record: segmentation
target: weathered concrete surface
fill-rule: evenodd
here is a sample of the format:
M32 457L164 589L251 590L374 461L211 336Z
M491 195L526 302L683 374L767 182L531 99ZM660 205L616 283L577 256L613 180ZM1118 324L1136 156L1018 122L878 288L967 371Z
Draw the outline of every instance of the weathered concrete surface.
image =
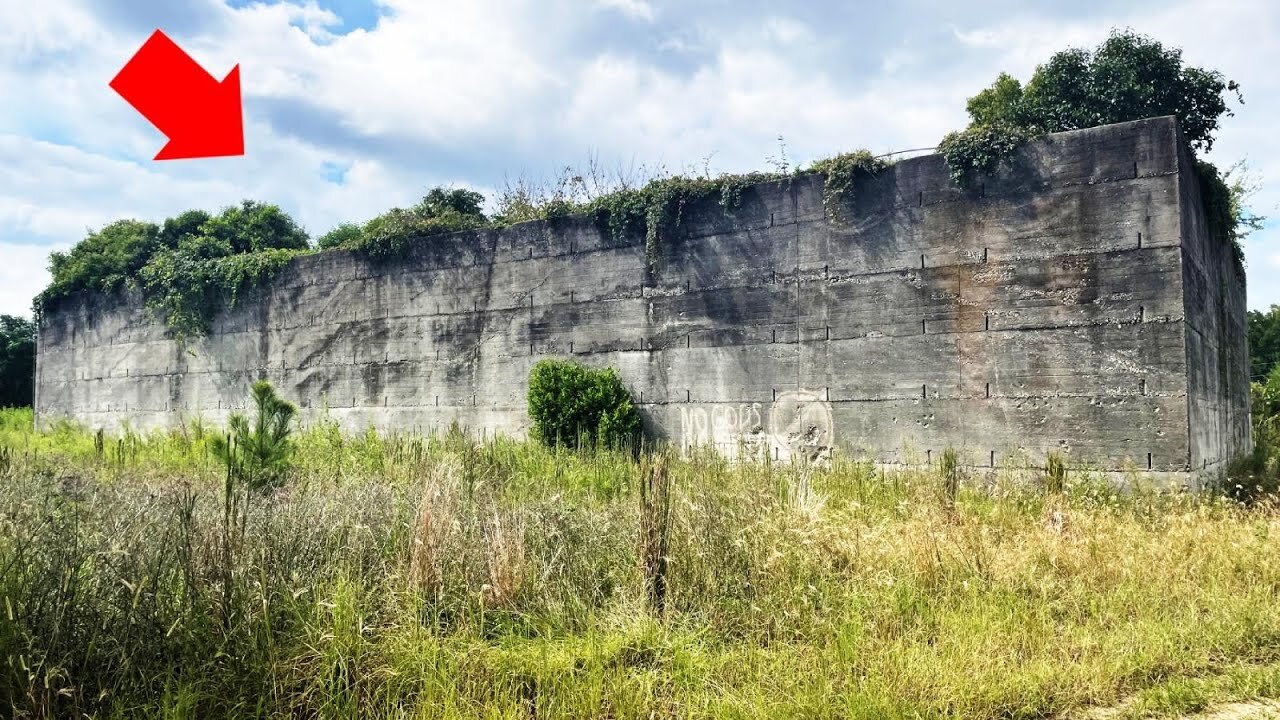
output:
M1068 451L1071 461L1111 471L1133 469L1174 473L1194 483L1249 446L1244 279L1227 250L1210 240L1190 165L1171 117L1049 136L1026 147L1013 167L964 192L951 183L941 156L911 158L861 185L837 223L824 217L819 177L755 185L731 214L714 203L687 209L678 235L665 241L655 273L647 274L642 238L619 243L587 219L575 218L427 239L408 259L375 265L341 251L298 259L268 287L217 318L212 335L184 351L147 317L137 297L83 298L47 318L40 332L37 411L41 422L66 415L95 426L159 427L196 414L217 421L244 404L251 381L268 377L310 417L326 411L349 428L441 429L451 422L519 435L527 431L526 380L531 364L551 354L619 368L655 433L678 442L767 452L781 459L846 451L884 463L928 460L948 447L960 448L970 464L1040 463L1049 451Z

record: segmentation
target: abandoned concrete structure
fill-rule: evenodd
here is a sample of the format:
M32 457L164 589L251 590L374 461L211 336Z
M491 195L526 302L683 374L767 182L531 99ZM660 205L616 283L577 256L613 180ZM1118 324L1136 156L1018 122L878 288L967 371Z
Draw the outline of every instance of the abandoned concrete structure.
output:
M826 217L818 175L755 185L732 213L713 203L690 209L649 273L643 237L620 243L584 217L432 238L403 260L377 265L340 250L298 258L270 284L217 318L210 335L183 348L149 317L137 295L79 298L44 318L39 337L36 409L41 423L64 416L98 427L164 427L196 414L217 422L244 404L251 381L267 377L311 419L325 412L349 428L440 430L451 422L519 436L526 431L527 370L541 357L563 356L618 368L654 433L685 446L713 444L732 454L745 448L783 459L841 451L888 463L927 460L954 446L969 465L1038 464L1052 450L1097 469L1170 472L1192 483L1214 472L1250 444L1244 277L1229 247L1210 238L1193 168L1172 117L1047 136L1025 147L1014 164L966 191L951 182L941 156L910 158L863 182L837 222Z

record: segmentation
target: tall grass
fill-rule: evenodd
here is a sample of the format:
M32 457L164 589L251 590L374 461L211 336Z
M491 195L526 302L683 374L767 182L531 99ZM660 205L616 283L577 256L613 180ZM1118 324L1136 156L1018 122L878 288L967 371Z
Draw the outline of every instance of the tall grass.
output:
M1280 692L1280 517L1267 502L1244 506L1216 497L1136 490L1123 495L1079 472L1064 478L1060 495L1050 498L1036 478L1004 476L982 485L924 471L888 471L837 457L828 467L727 462L720 457L575 453L499 438L480 442L457 429L438 437L341 433L322 423L298 437L294 469L282 488L246 497L228 514L228 484L202 430L107 437L97 452L93 434L68 426L36 434L20 412L0 417L0 713L21 717L613 717L1046 717L1137 695L1147 706Z

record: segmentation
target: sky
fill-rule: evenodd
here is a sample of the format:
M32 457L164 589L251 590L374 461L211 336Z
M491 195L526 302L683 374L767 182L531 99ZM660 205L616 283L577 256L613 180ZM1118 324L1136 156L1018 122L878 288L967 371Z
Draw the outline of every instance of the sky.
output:
M1246 241L1250 308L1280 304L1280 146L1270 125L1280 114L1280 4L1269 0L1066 2L908 0L894 3L811 0L789 4L770 0L324 0L256 2L233 0L0 0L0 313L30 315L31 298L48 283L47 254L71 247L90 230L125 216L156 221L191 208L214 210L247 198L279 204L316 237L341 222L365 220L391 207L411 205L432 185L467 187L489 193L515 179L548 177L593 157L604 167L737 172L772 168L784 154L792 166L861 146L879 152L934 146L943 133L966 125L965 101L1004 70L1024 80L1056 49L1096 46L1112 29L1128 27L1183 49L1186 62L1219 70L1242 85L1244 100L1224 122L1210 158L1222 167L1246 158L1260 186L1253 211L1277 218ZM240 64L247 152L243 157L153 162L166 139L107 85L155 29L162 29L218 79Z

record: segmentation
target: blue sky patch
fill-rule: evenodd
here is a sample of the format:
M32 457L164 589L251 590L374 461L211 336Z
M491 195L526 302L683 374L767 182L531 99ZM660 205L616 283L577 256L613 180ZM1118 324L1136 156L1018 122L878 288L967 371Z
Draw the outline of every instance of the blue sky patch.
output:
M336 32L343 34L359 29L370 30L376 26L378 19L385 11L372 0L317 0L316 5L322 9L330 11L337 15L341 20L341 27L331 28ZM228 6L235 8L240 8L255 4L263 4L261 0L228 0ZM264 4L274 4L268 2Z
M351 163L342 163L326 161L321 164L321 173L325 180L336 185L341 185L345 184L346 176L351 167Z

